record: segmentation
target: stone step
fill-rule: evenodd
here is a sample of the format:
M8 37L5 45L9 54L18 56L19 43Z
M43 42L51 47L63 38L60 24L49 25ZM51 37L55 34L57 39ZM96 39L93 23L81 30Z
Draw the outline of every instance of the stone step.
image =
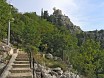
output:
M14 68L29 68L30 65L28 64L15 64L11 66Z
M15 61L14 64L29 64L29 61Z
M18 54L18 56L28 56L28 54L24 53L26 54Z
M12 68L10 71L9 69L10 73L6 78L32 78L32 75L30 67L28 55L25 53L19 53L14 62L13 61L14 65L13 63Z
M28 55L19 55L16 57L28 57Z
M29 61L29 58L17 58L14 60L19 61Z
M11 75L6 78L32 78L32 74L30 73L17 73L19 74L15 73L11 73L13 74L9 74Z
M18 55L23 55L21 54L26 55L27 55L27 53L18 53Z
M17 56L17 58L30 58L27 56L23 57Z
M14 68L10 70L8 70L12 73L25 73L30 72L32 71L28 68Z

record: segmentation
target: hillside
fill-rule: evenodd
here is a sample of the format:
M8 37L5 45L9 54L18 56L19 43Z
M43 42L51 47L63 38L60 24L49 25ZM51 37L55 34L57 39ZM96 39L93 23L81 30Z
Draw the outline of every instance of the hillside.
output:
M91 31L85 32L80 29L81 28L77 26L72 23L69 17L63 15L61 10L57 9L54 8L54 12L49 17L48 12L48 11L42 11L40 16L37 15L36 12L26 13L19 13L17 9L9 4L4 0L0 0L0 8L1 6L0 15L1 15L0 18L0 41L3 41L3 39L7 39L8 24L8 20L12 21L11 22L11 40L10 40L12 45L18 48L21 48L27 52L32 52L36 54L39 53L46 53L44 54L50 53L54 55L55 56L60 57L63 61L65 63L69 65L70 63L73 67L73 72L77 71L78 74L86 76L88 78L104 78L104 30L96 31ZM12 18L16 19L13 22Z

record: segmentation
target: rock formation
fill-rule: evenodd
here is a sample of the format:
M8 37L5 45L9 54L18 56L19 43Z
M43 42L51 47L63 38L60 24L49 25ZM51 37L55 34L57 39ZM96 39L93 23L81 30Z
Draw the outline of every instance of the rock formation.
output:
M63 13L62 15L62 11L59 9L53 8L54 11L53 14L52 13L49 17L48 12L49 11L44 11L44 14L42 9L41 16L42 18L43 16L43 18L48 20L50 22L56 25L57 26L64 26L68 29L69 29L71 33L80 33L82 31L79 26L74 25L70 20L70 18L69 17L64 15Z

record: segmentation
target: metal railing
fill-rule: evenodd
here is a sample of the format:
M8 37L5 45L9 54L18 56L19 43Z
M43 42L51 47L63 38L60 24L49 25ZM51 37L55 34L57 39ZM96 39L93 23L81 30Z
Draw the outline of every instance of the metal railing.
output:
M39 64L34 57L31 51L30 50L28 54L29 56L30 69L32 69L32 72L33 78L40 78L44 78L44 73L43 75L42 69ZM38 68L40 71L40 76L38 77L37 72L35 75L36 70L35 67L35 63L36 63Z

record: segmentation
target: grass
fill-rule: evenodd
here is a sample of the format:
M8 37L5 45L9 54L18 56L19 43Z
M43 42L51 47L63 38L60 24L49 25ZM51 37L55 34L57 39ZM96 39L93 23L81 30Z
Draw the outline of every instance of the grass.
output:
M99 73L98 78L104 78L104 74L100 74Z

